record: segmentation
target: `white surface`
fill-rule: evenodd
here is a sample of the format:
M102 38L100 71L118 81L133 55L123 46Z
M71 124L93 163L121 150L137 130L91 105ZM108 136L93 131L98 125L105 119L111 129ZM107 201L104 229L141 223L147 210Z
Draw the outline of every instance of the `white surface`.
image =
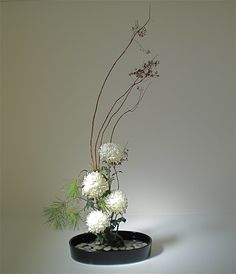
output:
M126 2L58 1L2 1L3 40L2 47L3 69L3 159L1 199L3 212L1 219L3 244L2 244L2 273L133 273L236 274L236 242L235 125L235 32L235 1L164 1L152 3L152 19L144 45L160 56L160 78L153 84L139 109L120 124L116 141L122 145L127 142L130 150L128 162L121 177L121 184L129 199L128 222L123 228L146 232L154 238L153 256L150 260L133 265L101 267L82 265L70 260L67 240L74 234L70 232L54 232L43 224L42 209L56 196L60 196L61 185L89 165L88 139L92 112L98 90L110 64L126 44L130 36L129 28L138 17L143 22L147 13L147 2L137 1ZM143 58L135 53L135 46L119 65L108 84L102 104L103 111L107 104L127 83L126 75ZM161 247L163 252L156 256Z
M48 227L42 225L42 220L16 218L6 220L4 228L4 243L5 251L3 257L4 261L7 266L7 273L128 273L209 273L234 274L235 270L233 267L233 240L235 236L231 224L233 216L228 214L220 215L178 214L180 215L132 216L128 216L128 222L124 228L128 230L136 230L148 233L153 239L152 255L150 259L142 262L128 265L114 266L97 266L81 264L72 260L69 253L68 241L72 234L51 231Z

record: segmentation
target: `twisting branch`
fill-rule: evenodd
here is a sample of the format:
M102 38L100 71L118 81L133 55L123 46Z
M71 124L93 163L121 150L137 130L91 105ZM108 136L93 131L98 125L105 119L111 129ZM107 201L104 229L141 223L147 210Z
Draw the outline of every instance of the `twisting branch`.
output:
M142 100L150 84L151 83L149 83L145 90L142 92L141 90L140 93L137 103L131 108L127 110L119 116L119 117L115 123L112 129L111 135L110 138L110 142L112 142L114 134L114 132L119 122L124 116L130 112L131 112L135 111L138 106Z
M97 148L99 140L100 137L100 145L101 147L102 143L105 132L107 129L110 123L114 117L120 110L124 104L127 100L133 88L142 82L145 79L138 80L140 79L136 79L130 87L115 101L108 113L100 129L96 140L95 147ZM110 115L116 104L124 97L125 95L125 97L121 103L120 104L116 111L113 112L111 116ZM110 116L110 118L108 117ZM109 121L108 119L109 118Z
M101 136L100 147L102 142L102 141L104 133L104 131L102 134L102 132L107 121L112 111L116 105L123 97L128 95L131 91L135 84L135 80L134 83L119 97L118 97L111 107L105 119L104 120L102 125L99 131L95 144L95 146L96 150L98 145L99 139ZM105 130L107 128L106 126Z
M159 76L158 72L156 68L159 63L155 55L155 57L150 60L149 61L144 63L141 68L136 68L136 69L128 75L133 76L136 78L133 83L130 87L119 99L123 97L125 94L125 97L116 111L112 113L111 117L110 115L111 113L115 104L113 105L108 114L99 132L96 142L96 148L97 146L98 140L101 134L100 142L100 146L101 146L105 131L106 131L110 123L114 117L120 110L124 104L127 100L133 88L133 87L137 86L145 81L150 79L154 77L158 77ZM106 124L106 120L108 119L109 117L109 119Z
M93 166L93 169L97 169L98 168L97 157L97 147L94 147L94 153L93 150L93 138L94 132L95 120L99 103L104 87L112 71L117 63L122 57L126 52L132 43L136 36L138 34L142 33L143 30L145 30L145 26L147 25L150 20L150 4L149 6L149 14L148 18L142 27L138 28L134 33L129 42L125 48L118 57L112 65L107 74L104 80L100 90L97 98L94 112L92 120L91 130L90 139L90 150L91 158Z
M127 100L133 88L133 87L137 86L146 80L147 80L153 77L159 77L156 67L158 63L158 62L155 55L155 57L150 60L146 63L143 64L141 68L137 69L137 68L132 72L128 75L133 76L137 79L133 80L133 84L117 99L112 106L109 111L100 129L96 140L95 147L97 150L97 146L100 138L100 147L102 144L103 138L106 131L111 121L114 117L120 110L124 104ZM111 115L112 111L117 103L124 97L125 95L125 97L116 111ZM99 163L99 158L98 161Z
M110 124L112 120L115 116L121 109L127 100L133 88L134 87L143 82L145 80L143 79L142 79L138 82L134 81L137 83L133 84L132 89L130 89L128 93L127 93L125 97L121 103L119 107L110 117L105 127L102 132L101 137L100 146L102 143L102 142L105 132Z

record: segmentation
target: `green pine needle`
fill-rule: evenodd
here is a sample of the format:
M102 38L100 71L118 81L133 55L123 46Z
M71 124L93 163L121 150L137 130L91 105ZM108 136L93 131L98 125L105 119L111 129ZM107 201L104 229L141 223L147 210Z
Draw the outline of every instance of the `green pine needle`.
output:
M77 180L75 179L71 181L68 185L66 191L66 196L70 199L75 199L79 198L81 193L80 192L80 188Z
M57 230L61 230L67 227L72 227L75 229L78 225L79 220L81 219L80 214L80 212L74 208L70 206L64 201L63 201L59 199L55 201L50 205L50 206L44 209L44 214L47 218L47 222L52 225L53 228Z
M65 202L58 199L57 201L53 201L51 205L48 207L44 209L44 214L47 218L47 222L52 225L55 229L60 230L62 230L66 225L66 217L65 219L66 213L66 206Z

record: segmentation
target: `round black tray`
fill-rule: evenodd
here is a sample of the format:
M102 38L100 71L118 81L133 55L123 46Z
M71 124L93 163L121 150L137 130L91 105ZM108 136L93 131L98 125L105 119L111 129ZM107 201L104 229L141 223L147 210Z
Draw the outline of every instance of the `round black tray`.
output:
M138 240L147 243L147 245L143 247L135 249L129 250L122 250L112 251L114 250L106 251L101 250L93 251L88 251L81 249L76 248L77 245L81 243L88 243L94 241L96 237L93 233L88 233L80 234L74 237L69 241L71 256L74 260L82 263L93 264L105 265L120 264L124 264L136 262L144 260L150 257L151 250L152 240L148 235L138 232L126 231L119 231L119 235L121 235L124 240Z

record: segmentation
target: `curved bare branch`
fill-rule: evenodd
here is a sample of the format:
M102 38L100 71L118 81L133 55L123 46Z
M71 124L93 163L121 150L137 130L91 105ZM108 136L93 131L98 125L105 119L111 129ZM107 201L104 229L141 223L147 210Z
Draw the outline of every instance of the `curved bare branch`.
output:
M119 117L115 123L112 129L111 135L110 138L110 142L112 142L114 134L114 132L118 124L123 117L130 112L131 112L135 111L142 100L150 84L149 82L149 84L143 92L140 92L140 95L138 100L136 104L131 108L127 110L119 116Z
M105 85L111 73L115 66L122 57L126 52L132 43L138 33L143 30L150 20L150 5L149 8L149 14L148 18L141 28L135 31L132 37L129 42L125 48L118 57L112 65L107 74L104 80L100 90L97 98L94 112L92 120L91 130L90 139L90 151L93 168L96 169L98 168L97 155L97 148L95 145L93 154L93 138L94 132L95 120L99 104L100 99Z

